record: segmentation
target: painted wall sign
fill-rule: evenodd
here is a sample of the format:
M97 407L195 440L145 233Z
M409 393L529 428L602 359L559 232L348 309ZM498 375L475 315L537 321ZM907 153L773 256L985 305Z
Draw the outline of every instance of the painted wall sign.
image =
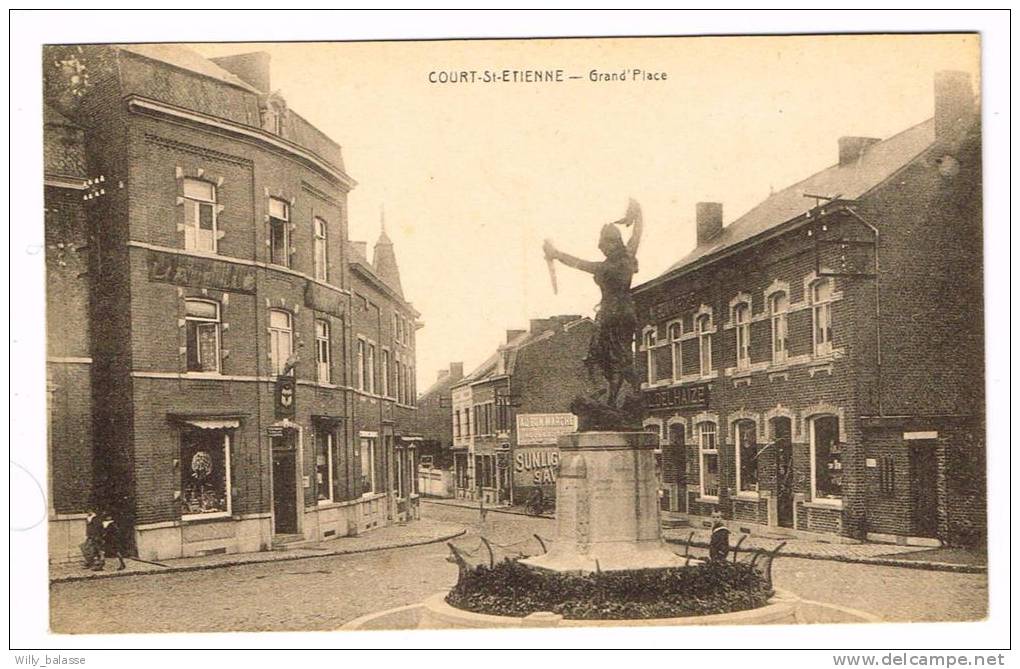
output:
M209 258L203 258L167 253L149 249L147 260L149 281L169 283L173 285L215 289L229 292L254 293L256 289L256 275L254 267L226 262Z
M646 392L645 403L647 409L680 409L705 408L709 406L709 384L688 385L651 390Z
M515 487L546 486L555 486L559 465L559 454L558 449L550 447L518 447L515 451L513 459L513 474Z
M555 445L559 436L575 432L577 428L577 417L570 413L552 413L548 414L520 414L516 415L517 427L517 438L516 442L518 446L539 445Z
M306 285L305 294L305 305L315 310L327 313L339 317L343 317L344 313L344 295L335 290L326 287L312 281L308 281Z

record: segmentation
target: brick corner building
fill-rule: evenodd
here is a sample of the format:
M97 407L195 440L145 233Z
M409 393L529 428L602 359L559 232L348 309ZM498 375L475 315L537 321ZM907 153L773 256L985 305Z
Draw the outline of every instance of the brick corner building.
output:
M639 347L648 413L645 425L663 436L664 506L699 517L721 516L740 526L760 525L788 534L803 531L851 538L931 544L981 544L985 531L985 458L980 115L966 74L946 71L935 76L934 117L885 140L863 137L840 137L837 164L776 193L725 227L720 203L699 203L696 209L697 247L662 275L634 288L641 324Z
M124 543L144 559L266 550L273 546L355 533L417 514L413 478L414 344L419 315L403 296L393 245L382 233L371 264L349 243L347 196L355 184L345 170L341 147L297 114L270 88L269 55L260 53L209 59L178 45L45 47L46 129L51 491L51 559L71 559L83 534L79 515L90 505L113 514L125 530Z

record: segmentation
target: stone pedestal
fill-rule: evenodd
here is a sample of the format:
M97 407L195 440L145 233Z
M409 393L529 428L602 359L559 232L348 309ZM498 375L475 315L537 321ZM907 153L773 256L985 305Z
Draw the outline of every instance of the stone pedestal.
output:
M567 572L585 572L673 567L683 565L685 560L666 548L661 537L655 455L659 437L647 432L581 432L559 437L560 459L556 500L557 538L548 553L521 561L534 567Z

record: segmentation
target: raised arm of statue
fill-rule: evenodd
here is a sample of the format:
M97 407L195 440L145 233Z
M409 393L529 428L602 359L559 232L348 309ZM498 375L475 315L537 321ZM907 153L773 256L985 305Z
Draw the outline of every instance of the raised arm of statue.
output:
M639 246L643 230L643 218L640 206L635 200L631 199L627 211L626 220L634 226L627 244L627 249L631 256L635 258Z
M549 240L545 240L543 248L547 260L558 260L568 266L593 274L598 270L599 262L584 260L563 252L556 249Z

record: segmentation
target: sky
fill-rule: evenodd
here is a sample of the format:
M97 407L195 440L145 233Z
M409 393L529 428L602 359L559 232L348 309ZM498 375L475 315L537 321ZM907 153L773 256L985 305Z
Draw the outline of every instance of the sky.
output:
M450 362L462 361L467 372L483 361L505 338L505 330L526 327L529 319L558 314L592 315L600 294L589 276L558 265L559 293L554 295L540 246L547 237L563 250L596 261L599 227L622 216L630 196L643 207L645 228L635 284L654 278L695 246L694 213L698 201L721 201L727 225L767 196L837 162L837 138L848 134L885 138L933 116L933 73L948 69L968 71L979 91L979 39L971 35L726 37L192 45L206 57L261 50L271 53L272 85L293 109L342 145L347 172L359 183L349 196L350 235L373 244L378 235L382 208L400 266L404 294L422 314L417 340L418 388L425 389ZM563 82L482 82L484 70L563 69ZM430 83L440 72L475 72L475 82ZM591 81L590 72L627 73L626 81ZM665 79L632 80L633 69L665 74Z

